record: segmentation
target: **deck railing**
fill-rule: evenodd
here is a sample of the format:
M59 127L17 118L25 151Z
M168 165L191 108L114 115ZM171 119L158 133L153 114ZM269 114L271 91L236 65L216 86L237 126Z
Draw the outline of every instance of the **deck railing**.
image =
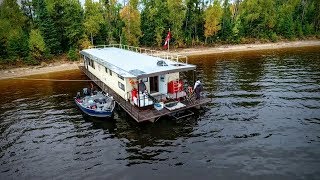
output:
M119 44L110 44L108 45L103 45L91 46L88 48L103 48L114 47L126 50L128 50L139 53L144 54L151 56L160 58L174 61L188 64L188 57L183 55L174 54L167 52L155 50L150 49L146 48L132 46Z

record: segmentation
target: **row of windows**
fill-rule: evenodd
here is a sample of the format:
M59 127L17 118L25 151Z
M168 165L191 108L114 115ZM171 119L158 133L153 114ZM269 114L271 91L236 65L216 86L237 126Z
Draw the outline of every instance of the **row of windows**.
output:
M124 91L125 91L125 87L123 83L119 82L118 83L118 87ZM109 69L105 67L105 72L108 73L108 71L111 77L112 75L112 71ZM118 74L118 77L123 80L124 80L124 77Z
M95 68L94 61L91 59L87 59L88 65L90 65L94 70ZM118 83L118 87L124 91L125 91L125 87L123 83L119 82ZM112 71L109 69L105 67L105 72L108 73L108 71L111 77L112 75ZM124 77L118 74L118 78L121 78L119 79L124 80ZM100 67L99 65L99 69L100 71Z
M112 71L109 69L105 67L105 72L108 73L108 70L111 77L112 75Z
M91 59L87 59L88 65L92 67L94 70L95 68L94 61Z
M105 67L105 72L108 73L108 71L111 77L112 75L112 71L109 69ZM124 80L124 77L118 74L118 78L121 78L119 79Z

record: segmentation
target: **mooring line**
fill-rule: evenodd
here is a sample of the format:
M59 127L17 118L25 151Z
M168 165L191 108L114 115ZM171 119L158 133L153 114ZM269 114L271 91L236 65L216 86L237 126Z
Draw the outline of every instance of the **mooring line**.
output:
M97 81L101 81L99 80L79 80L71 79L67 80L55 79L46 79L30 78L10 78L13 79L22 80L26 80L41 81L51 81L56 82L54 81L59 82L86 82Z

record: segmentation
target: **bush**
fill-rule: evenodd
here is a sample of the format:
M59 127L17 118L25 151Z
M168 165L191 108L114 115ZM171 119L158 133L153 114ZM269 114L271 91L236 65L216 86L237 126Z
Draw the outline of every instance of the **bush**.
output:
M31 54L24 60L24 64L25 63L28 65L39 65L40 64L39 61L35 60L32 56Z
M270 36L270 40L273 42L277 42L278 41L278 37L276 33L274 32L272 32Z
M16 61L19 59L24 59L28 57L29 48L28 47L28 38L25 33L21 30L13 30L8 38L8 43L7 50L9 58L12 61Z
M77 49L73 47L71 47L68 52L68 59L72 61L77 61L78 60L78 56Z
M47 49L43 38L39 30L35 29L36 30L32 29L30 33L29 42L29 50L30 48L29 56L27 61L32 63L33 64L37 62L39 63L42 60L46 58L48 58L48 53L49 55L48 49Z

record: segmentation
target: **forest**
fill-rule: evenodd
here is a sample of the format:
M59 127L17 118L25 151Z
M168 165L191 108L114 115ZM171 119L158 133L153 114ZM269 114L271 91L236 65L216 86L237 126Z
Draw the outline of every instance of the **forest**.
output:
M314 0L118 0L87 0L83 1L75 0L3 0L0 6L0 64L14 64L19 63L35 65L58 56L64 55L71 60L77 60L79 50L94 45L117 43L161 49L169 29L172 36L170 47L176 48L198 46L209 46L217 44L234 44L258 41L267 42L275 42L281 40L294 40L312 37L319 38L320 34L320 0Z

